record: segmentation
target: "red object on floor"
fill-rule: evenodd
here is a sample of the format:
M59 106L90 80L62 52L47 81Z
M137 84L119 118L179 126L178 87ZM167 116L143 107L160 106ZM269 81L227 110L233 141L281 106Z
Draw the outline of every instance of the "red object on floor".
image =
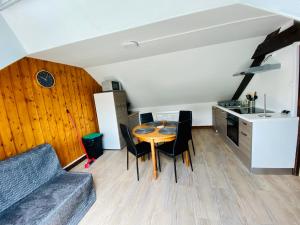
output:
M80 144L84 151L86 155L87 159L87 163L85 164L85 168L89 168L90 164L91 164L96 160L93 158L89 158L89 155L88 155L85 147L83 143L82 139L80 135L80 133L74 119L71 114L69 110L67 109L66 111L68 115L71 122L72 123L76 133L78 139Z

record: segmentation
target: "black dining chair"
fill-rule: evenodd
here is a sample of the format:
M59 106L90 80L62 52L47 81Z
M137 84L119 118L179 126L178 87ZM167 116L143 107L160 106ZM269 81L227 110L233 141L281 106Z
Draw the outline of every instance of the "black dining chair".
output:
M192 135L192 111L179 111L179 122L185 121L189 121L190 127L188 132L189 140L191 140L194 155L195 155L195 151Z
M151 112L150 113L146 113L140 114L140 120L141 124L151 122L155 121L153 120L153 116Z
M162 153L168 156L173 158L174 165L175 181L177 183L176 159L177 155L183 155L184 151L188 151L188 155L190 162L191 169L193 172L193 167L189 149L188 142L188 136L186 135L188 131L189 127L189 123L188 121L178 122L176 132L177 132L175 141L169 142L166 143L158 146L157 148L158 164L160 173L161 171L160 153Z
M120 126L121 132L126 142L127 146L127 171L129 168L129 152L133 154L136 158L137 179L139 182L139 177L138 158L139 158L147 154L149 155L151 151L151 147L149 143L145 142L141 142L137 144L134 143L131 133L129 129L126 125L122 124L120 124Z

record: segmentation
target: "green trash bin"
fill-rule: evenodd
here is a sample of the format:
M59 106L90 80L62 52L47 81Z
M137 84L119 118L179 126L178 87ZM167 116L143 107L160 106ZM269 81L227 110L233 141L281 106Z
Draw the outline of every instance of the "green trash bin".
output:
M84 146L88 155L88 158L92 158L96 159L102 155L103 153L103 147L102 142L103 134L101 133L90 133L92 134L85 135L82 139Z

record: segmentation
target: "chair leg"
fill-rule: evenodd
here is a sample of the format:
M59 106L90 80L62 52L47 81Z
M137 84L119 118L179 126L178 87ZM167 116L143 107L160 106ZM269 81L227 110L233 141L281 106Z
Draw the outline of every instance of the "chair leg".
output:
M195 148L194 147L193 138L191 136L191 140L193 149L194 156L195 154Z
M184 154L182 152L181 156L182 154L182 160L184 164Z
M129 154L127 149L127 171L129 168Z
M193 167L190 153L190 150L188 148L187 152L188 150L189 162L190 160L191 169L193 172Z
M150 153L148 153L148 160L150 160Z
M157 151L158 163L160 173L161 172L161 168L160 157L159 151Z
M176 184L177 182L177 177L176 164L176 157L173 158L174 162L174 167L175 179Z
M138 161L138 157L136 157L136 163L137 175L137 179L139 182L139 172Z

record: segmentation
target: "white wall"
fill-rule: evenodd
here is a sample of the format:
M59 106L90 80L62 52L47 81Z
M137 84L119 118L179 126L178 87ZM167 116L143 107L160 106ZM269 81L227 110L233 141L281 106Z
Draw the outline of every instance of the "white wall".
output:
M106 79L115 79L120 81L125 89L132 104L133 108L145 110L144 108L155 107L151 111L158 112L179 110L185 108L195 110L194 115L195 118L194 125L211 125L211 102L215 102L222 100L230 99L241 82L242 77L234 77L231 75L251 65L251 57L258 44L265 38L259 37L214 45L182 51L138 59L117 63L95 67L85 69L100 83Z
M0 47L1 51L0 56L0 69L1 69L26 55L26 53L19 41L16 37L15 35L9 27L1 15L0 16Z
M257 73L253 78L245 90L240 99L245 99L245 95L248 93L252 93L256 90L259 97L256 103L257 107L263 107L263 95L266 94L267 96L267 108L272 110L276 112L280 112L284 109L291 111L292 115L295 116L297 115L298 86L299 72L299 42L292 45L279 50L273 53L274 60L281 63L281 69L277 70L274 70L262 73Z
M216 102L209 102L207 103L183 104L181 105L163 106L154 107L136 108L132 110L137 111L141 113L143 113L152 112L155 120L166 120L177 121L178 119L179 111L182 110L191 110L193 113L193 126L207 126L212 125L212 114L211 110L212 106L216 104Z
M266 10L274 13L292 18L299 21L300 19L300 1L298 0L262 0L240 0L240 2L257 8Z

